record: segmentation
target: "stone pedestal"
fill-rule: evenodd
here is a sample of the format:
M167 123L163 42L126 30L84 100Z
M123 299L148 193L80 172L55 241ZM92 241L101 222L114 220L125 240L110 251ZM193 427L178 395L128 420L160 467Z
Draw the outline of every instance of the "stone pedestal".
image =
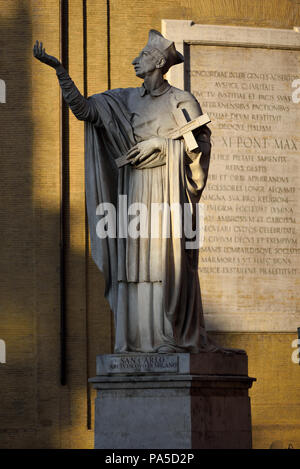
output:
M118 354L97 356L97 377L90 379L97 391L95 418L95 449L184 449L251 448L251 415L248 391L254 379L248 377L247 354L226 354L219 352L194 354Z

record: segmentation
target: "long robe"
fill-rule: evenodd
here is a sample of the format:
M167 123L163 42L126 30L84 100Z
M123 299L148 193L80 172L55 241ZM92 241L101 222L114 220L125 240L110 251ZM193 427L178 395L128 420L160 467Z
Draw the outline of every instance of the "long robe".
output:
M115 352L143 352L182 351L197 352L208 347L208 343L204 323L198 273L198 249L186 249L186 237L178 235L178 224L183 224L183 219L176 217L176 213L162 210L159 220L159 238L151 238L151 223L147 223L149 236L134 238L130 237L100 238L97 234L97 225L100 219L97 209L99 204L110 203L117 209L117 221L120 215L130 221L127 209L135 203L145 203L150 220L153 204L162 203L171 206L189 204L195 222L196 209L207 178L210 154L210 131L205 125L197 135L199 148L196 152L187 152L183 139L173 140L165 136L177 127L173 114L174 109L181 108L193 118L202 113L200 106L191 94L172 87L165 81L160 89L150 94L144 87L136 88L118 89L95 95L85 101L65 71L59 70L58 75L64 96L76 117L86 122L85 161L86 196L92 256L100 270L104 273L106 284L105 294L114 314L116 333ZM165 145L161 152L156 152L144 162L118 169L114 160L123 155L136 143L156 136L165 137ZM170 237L163 237L163 229L170 221ZM120 207L120 195L127 196L126 207L124 212L124 198Z

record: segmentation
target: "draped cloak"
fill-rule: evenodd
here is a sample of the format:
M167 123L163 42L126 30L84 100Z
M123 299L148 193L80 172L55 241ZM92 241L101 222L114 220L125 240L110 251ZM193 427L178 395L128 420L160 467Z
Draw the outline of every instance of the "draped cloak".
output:
M178 223L184 223L171 211L163 210L161 222L164 227L169 220L170 232L168 237L161 236L159 240L130 240L130 238L111 237L101 238L97 235L97 225L100 219L97 209L99 204L108 203L117 208L117 220L127 215L126 211L132 202L141 201L146 202L151 219L151 203L155 201L173 206L173 204L189 204L195 222L195 210L206 182L210 154L209 129L198 135L199 143L199 151L192 155L187 152L183 139L174 140L167 138L164 151L134 168L130 165L117 169L114 159L124 155L137 141L132 124L132 116L122 98L122 90L113 90L90 97L98 118L98 122L86 122L85 157L85 175L86 197L92 256L99 269L104 273L106 286L105 293L114 314L116 333L115 352L137 351L148 352L158 352L165 347L172 351L183 351L196 352L207 347L207 338L204 323L198 273L198 249L186 249L186 239L182 228L182 237L178 236ZM127 195L127 207L119 206L119 195ZM153 193L155 186L158 193L154 198Z

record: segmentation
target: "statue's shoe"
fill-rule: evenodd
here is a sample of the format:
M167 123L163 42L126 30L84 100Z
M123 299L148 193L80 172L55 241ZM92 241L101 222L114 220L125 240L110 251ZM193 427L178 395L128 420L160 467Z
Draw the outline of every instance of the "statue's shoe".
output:
M156 351L156 353L175 353L182 352L182 349L176 348L175 346L169 345L163 345L159 347L158 347Z

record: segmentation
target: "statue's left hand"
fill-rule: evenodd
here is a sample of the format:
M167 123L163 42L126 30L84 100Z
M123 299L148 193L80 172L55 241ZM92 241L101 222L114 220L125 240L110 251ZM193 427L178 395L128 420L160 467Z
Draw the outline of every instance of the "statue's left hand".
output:
M156 151L161 151L165 143L165 139L160 137L155 137L138 143L127 152L127 158L132 165L140 162L144 160L150 156Z

